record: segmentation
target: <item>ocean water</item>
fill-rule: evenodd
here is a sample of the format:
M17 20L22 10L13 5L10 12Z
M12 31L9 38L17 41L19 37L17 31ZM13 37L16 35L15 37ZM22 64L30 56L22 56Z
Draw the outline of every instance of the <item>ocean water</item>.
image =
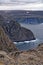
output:
M37 48L37 47L40 43L41 41L38 39L29 41L19 42L14 42L14 43L19 50L21 51L33 49Z
M22 23L24 24L20 23L21 25L22 26L26 28L31 30L33 33L36 39L36 40L27 41L21 42L14 42L17 48L22 51L24 50L28 50L37 48L38 45L42 43L43 43L43 23L35 25L33 25Z

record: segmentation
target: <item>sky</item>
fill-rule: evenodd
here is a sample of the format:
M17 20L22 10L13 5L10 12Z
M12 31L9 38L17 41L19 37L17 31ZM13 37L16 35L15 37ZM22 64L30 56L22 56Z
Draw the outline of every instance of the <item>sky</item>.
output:
M20 4L23 3L21 4L25 3L24 4L30 3L34 3L41 2L39 3L43 2L43 0L0 0L0 3L13 3L11 2L16 3L16 2Z
M0 10L43 10L43 0L0 0Z

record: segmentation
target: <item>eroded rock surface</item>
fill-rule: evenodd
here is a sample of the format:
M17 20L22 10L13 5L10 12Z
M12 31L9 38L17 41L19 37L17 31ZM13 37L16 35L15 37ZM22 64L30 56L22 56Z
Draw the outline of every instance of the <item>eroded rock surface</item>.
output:
M43 65L43 44L39 45L37 49L28 51L17 51L9 53L9 54L4 51L0 51L0 65Z
M0 50L2 50L8 52L17 51L17 49L15 45L9 38L5 33L2 27L0 25Z
M17 64L18 65L43 65L43 44L40 44L37 49L33 50L35 49L28 51L18 51L14 53L15 52L11 53L10 54Z

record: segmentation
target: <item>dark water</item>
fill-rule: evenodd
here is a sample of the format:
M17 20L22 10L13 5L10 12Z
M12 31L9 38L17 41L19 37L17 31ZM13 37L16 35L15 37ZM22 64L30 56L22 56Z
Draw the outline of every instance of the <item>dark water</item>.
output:
M27 50L34 49L40 44L40 40L36 39L36 40L27 41L21 42L14 42L17 48L22 51L23 50Z

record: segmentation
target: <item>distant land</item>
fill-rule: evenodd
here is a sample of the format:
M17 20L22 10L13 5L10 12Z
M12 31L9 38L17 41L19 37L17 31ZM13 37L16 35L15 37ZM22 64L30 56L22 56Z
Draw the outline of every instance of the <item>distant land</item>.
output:
M12 15L10 14L17 16L21 16L19 15L24 16L32 16L30 17L34 16L37 17L35 16L39 17L37 16L42 17L43 17L43 11L32 11L28 10L30 11L26 10L2 10L1 9L0 14L9 14ZM3 13L3 12L4 12L5 13Z
M43 23L43 11L33 11L21 10L2 10L4 11L0 11L0 15L4 17L4 21L6 21L6 22L10 20L11 19L20 23L24 23L35 24Z

